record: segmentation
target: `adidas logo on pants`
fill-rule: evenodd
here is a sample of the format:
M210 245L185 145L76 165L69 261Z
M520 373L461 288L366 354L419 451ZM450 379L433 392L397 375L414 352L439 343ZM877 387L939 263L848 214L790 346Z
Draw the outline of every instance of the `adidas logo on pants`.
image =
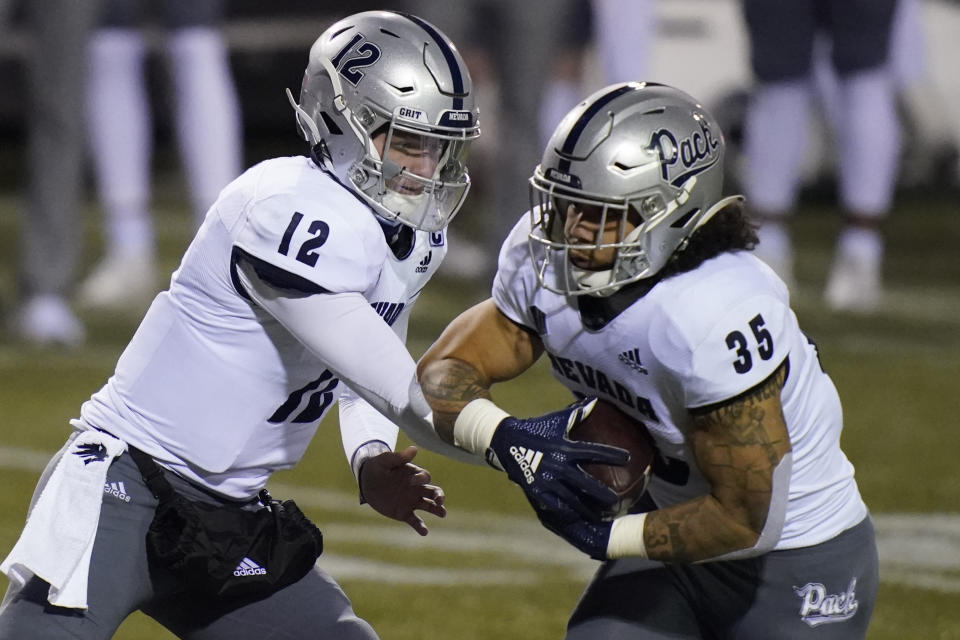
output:
M233 572L233 575L238 577L242 576L261 575L266 575L267 573L266 569L260 566L249 558L244 558Z

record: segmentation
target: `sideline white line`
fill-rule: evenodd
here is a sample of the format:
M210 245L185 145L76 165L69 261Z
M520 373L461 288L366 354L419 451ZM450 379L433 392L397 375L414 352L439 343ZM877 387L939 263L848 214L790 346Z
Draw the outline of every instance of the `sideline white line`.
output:
M428 536L420 537L405 524L365 525L361 528L356 525L339 522L324 523L321 527L325 540L347 543L357 543L406 549L419 549L449 553L491 554L491 563L506 555L517 558L509 564L549 565L568 570L577 575L588 577L596 570L598 563L569 546L562 544L557 537L540 527L532 536L508 530L472 532L448 529L446 522L434 521L427 523L431 530Z
M334 490L277 483L269 483L269 490L279 496L295 500L302 507L314 508L332 511L348 511L353 515L375 519L383 521L383 517L367 506L360 507L357 496ZM475 530L507 530L523 535L533 534L544 531L532 514L528 517L502 513L473 510L456 509L441 521L432 519L436 522L442 522L444 526Z
M888 318L903 321L916 321L931 322L948 326L960 326L960 319L954 311L960 304L960 287L943 284L919 284L909 287L888 285L884 289L884 303L870 318ZM804 313L834 313L825 310L822 301L822 290L807 283L791 289L791 297L797 307Z
M43 452L26 448L2 446L0 449L0 469L11 469L24 471L39 472L43 470L50 459L55 452Z
M941 573L955 572L952 578L955 591L960 591L960 575L955 575L960 568L960 514L878 514L873 517L877 531L878 550L886 568L903 573L911 573L914 579L923 578L924 572Z
M517 570L450 568L434 568L421 566L406 566L334 554L324 553L318 561L321 567L327 571L339 581L348 580L394 584L450 586L461 585L491 586L509 584L520 584L527 585L541 582L541 578L535 570Z

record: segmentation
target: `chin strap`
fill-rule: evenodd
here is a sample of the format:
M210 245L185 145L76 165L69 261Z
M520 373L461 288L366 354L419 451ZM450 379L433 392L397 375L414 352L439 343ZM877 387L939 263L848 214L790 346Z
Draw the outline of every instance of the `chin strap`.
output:
M571 265L569 268L570 274L575 281L579 289L586 291L596 289L589 294L600 297L606 297L611 295L619 289L619 285L610 283L612 275L612 269L600 271L588 271ZM607 288L601 288L604 284L608 284Z

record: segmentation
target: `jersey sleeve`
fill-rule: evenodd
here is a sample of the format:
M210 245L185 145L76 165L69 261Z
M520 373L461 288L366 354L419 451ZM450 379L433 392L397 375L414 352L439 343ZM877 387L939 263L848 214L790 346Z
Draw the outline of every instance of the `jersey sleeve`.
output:
M247 206L246 215L234 233L234 246L260 267L261 277L268 273L270 282L280 288L302 290L308 293L319 289L330 293L363 292L375 283L385 256L386 246L369 211L340 211L334 206L305 202L294 194L280 193L251 201Z
M377 410L347 385L339 398L339 421L343 448L348 461L356 474L357 470L355 463L358 450L368 444L375 442L381 442L389 446L391 451L395 448L398 435L398 426ZM405 308L391 328L402 342L406 343L407 328L412 304Z
M347 386L341 393L338 403L341 440L346 457L355 475L358 475L357 454L360 449L370 444L380 442L392 451L396 445L399 428Z
M497 308L510 320L532 330L536 330L536 323L530 316L529 301L537 285L535 273L529 267L529 254L527 239L530 229L529 215L525 214L513 228L501 247L498 259L498 269L493 282L492 297Z
M651 340L658 357L677 377L683 390L685 407L692 408L703 407L733 398L767 379L786 360L790 322L790 310L783 301L773 295L756 295L728 307L701 309L699 317L692 319L697 313L662 315L652 326Z
M358 397L385 417L373 420L368 412L363 430L373 435L370 439L379 440L378 433L394 441L386 444L395 445L394 425L399 426L414 443L443 455L464 461L478 462L474 456L443 441L433 428L429 406L416 380L416 364L404 345L401 334L405 334L407 319L403 318L396 333L372 308L362 295L355 293L315 296L290 296L276 290L268 283L261 281L252 266L243 263L238 271L238 279L255 303L272 316L311 352L323 361L332 372ZM352 447L354 452L364 441L356 439L344 444L345 450Z

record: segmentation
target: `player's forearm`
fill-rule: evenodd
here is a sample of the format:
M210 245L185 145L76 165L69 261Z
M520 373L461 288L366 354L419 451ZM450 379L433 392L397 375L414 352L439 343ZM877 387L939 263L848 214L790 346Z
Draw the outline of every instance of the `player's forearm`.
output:
M454 443L454 424L457 417L468 403L478 398L490 399L490 384L475 367L463 361L451 358L446 358L422 363L418 373L420 385L424 395L433 412L433 423L437 433L447 442Z
M691 562L709 560L729 560L756 556L774 549L781 535L788 501L789 482L792 466L792 453L787 453L773 469L769 490L756 491L749 499L743 498L726 504L712 494L643 514L622 517L613 523L608 546L608 557L640 556L668 562Z
M785 378L785 366L781 365L766 381L745 395L694 416L692 446L699 468L712 486L709 495L649 513L644 524L643 537L647 555L652 558L668 561L697 561L732 555L743 557L771 550L779 538L788 499L792 460L790 444L779 400L779 393Z
M752 547L757 543L759 533L731 514L712 496L707 495L678 505L649 512L646 516L642 534L647 558L669 562L694 562L713 558Z

